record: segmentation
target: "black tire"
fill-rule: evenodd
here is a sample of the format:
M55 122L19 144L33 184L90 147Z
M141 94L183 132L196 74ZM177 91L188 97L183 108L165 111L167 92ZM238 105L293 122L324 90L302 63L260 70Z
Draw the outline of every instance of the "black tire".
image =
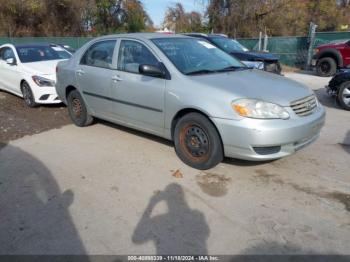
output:
M335 75L337 71L337 63L333 58L329 57L325 57L318 60L316 68L317 74L322 77L327 77Z
M338 91L337 100L341 107L346 110L350 111L350 81L348 81L341 84Z
M202 170L206 170L214 167L222 161L224 157L222 142L217 130L207 117L199 113L189 113L181 118L177 123L174 132L174 139L175 149L178 156L184 163L194 168Z
M78 90L72 90L68 95L67 100L67 104L70 117L74 124L80 127L90 126L93 122L93 117L88 113L87 108L83 99L81 95Z
M38 106L38 105L35 101L35 99L32 91L30 86L29 85L25 80L21 85L21 90L23 97L25 103L27 107L34 108Z

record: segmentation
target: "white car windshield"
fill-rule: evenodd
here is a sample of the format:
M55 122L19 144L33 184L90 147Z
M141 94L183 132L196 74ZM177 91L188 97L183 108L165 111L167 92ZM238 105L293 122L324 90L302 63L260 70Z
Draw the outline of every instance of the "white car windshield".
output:
M26 63L44 61L52 60L69 59L72 55L66 51L62 48L58 47L44 46L22 46L20 47L16 47L17 52L20 60L22 63Z
M207 74L220 72L233 71L239 69L246 69L247 67L238 60L206 41L204 40L193 38L159 38L152 40L157 46L169 59L175 66L180 71L184 74L188 75L203 74Z

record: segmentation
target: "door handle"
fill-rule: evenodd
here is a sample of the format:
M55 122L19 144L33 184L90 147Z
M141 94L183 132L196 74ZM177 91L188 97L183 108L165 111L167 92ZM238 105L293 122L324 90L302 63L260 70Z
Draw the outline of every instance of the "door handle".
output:
M114 82L118 82L122 81L122 78L119 76L113 76L112 79Z
M86 73L81 69L77 70L76 69L76 73L80 75L84 75Z

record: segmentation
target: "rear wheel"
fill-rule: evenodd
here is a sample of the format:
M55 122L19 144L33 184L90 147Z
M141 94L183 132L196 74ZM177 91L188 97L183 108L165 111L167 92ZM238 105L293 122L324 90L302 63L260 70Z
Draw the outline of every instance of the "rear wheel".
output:
M350 111L350 81L346 81L348 82L344 82L340 87L338 91L338 95L337 97L338 101L342 108L343 108Z
M93 117L88 113L87 108L83 99L79 92L80 91L74 90L68 94L67 103L69 113L70 117L74 123L76 125L80 127L91 125L93 121Z
M178 156L184 163L194 168L202 170L206 170L214 167L222 161L224 157L222 143L220 137L214 125L210 122L208 118L198 113L190 113L181 118L176 125L174 135L175 149Z
M317 63L316 69L319 76L326 77L332 76L336 73L337 69L337 64L335 60L333 58L329 57L323 57L325 58L321 58Z
M35 102L35 99L32 91L30 86L29 85L25 80L21 85L21 90L23 97L25 103L27 107L33 108L37 106L39 105Z

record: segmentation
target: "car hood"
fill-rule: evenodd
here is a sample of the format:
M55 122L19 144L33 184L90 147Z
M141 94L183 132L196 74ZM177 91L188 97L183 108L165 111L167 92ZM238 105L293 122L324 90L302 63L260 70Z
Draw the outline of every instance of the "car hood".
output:
M289 106L291 102L314 94L311 89L302 84L282 76L264 72L260 70L244 70L242 71L238 71L219 74L213 74L194 76L191 77L194 84L203 85L212 88L219 89L227 93L232 99L247 98L259 99L261 100L278 104L282 106Z
M22 64L26 72L32 74L45 75L47 76L56 74L56 67L59 61L65 61L63 60L52 60L48 61L42 61L38 62L24 63Z
M345 39L341 40L338 40L334 41L324 44L318 45L317 48L329 48L333 47L342 46L346 44L349 40L344 40Z
M230 54L234 56L237 58L242 61L269 61L267 62L278 61L279 59L280 58L276 55L271 53L263 52L258 52L248 51L246 52L233 52Z

